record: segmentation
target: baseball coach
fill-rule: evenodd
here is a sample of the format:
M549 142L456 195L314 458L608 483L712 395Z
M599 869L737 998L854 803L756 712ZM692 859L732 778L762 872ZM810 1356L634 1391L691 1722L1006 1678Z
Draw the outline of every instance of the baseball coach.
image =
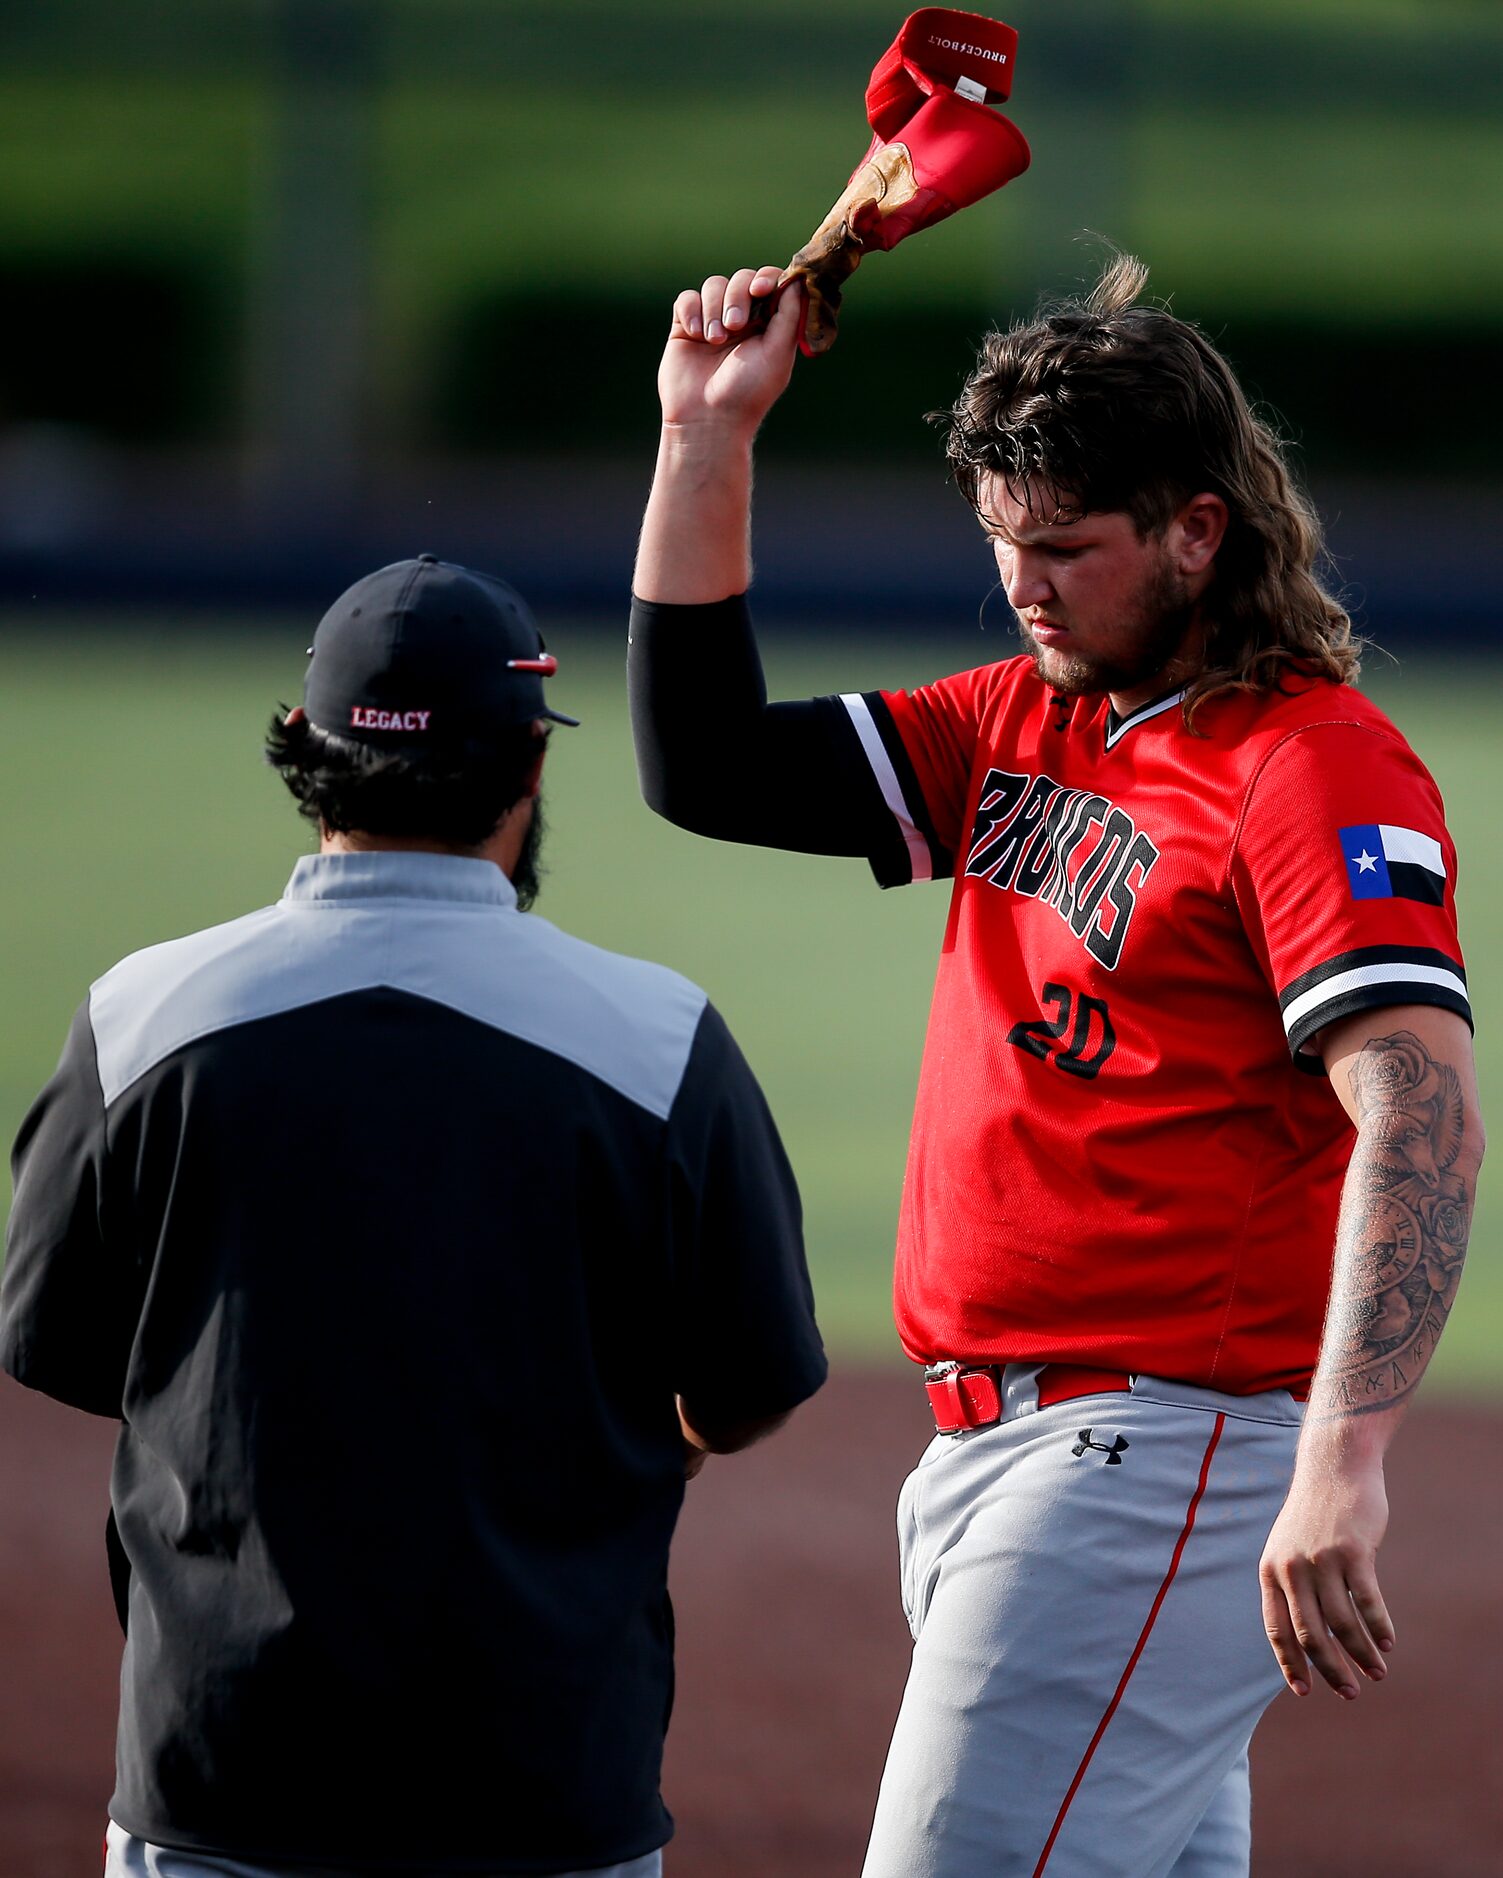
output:
M121 1425L112 1481L110 1566L125 1638L108 1878L307 1878L316 1873L656 1873L672 1824L658 1791L673 1675L667 1556L687 1472L770 1429L824 1380L793 1179L759 1088L706 995L665 968L601 951L527 914L537 884L538 792L549 722L574 723L543 699L554 663L520 599L499 580L424 556L370 574L337 601L316 632L303 705L273 719L268 755L320 836L276 905L130 957L94 985L20 1137L0 1313L0 1361L22 1383Z

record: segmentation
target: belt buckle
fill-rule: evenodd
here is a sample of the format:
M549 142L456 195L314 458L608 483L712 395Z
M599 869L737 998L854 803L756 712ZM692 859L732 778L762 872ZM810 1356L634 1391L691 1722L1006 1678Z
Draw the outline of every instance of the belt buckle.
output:
M939 1433L948 1434L994 1425L1002 1419L1003 1402L1000 1384L994 1370L984 1366L965 1366L955 1360L945 1360L926 1366L923 1380Z

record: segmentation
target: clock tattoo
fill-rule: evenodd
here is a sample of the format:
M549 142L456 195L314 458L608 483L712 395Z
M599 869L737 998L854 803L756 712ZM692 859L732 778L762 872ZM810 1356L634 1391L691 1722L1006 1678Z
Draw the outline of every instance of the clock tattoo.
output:
M1452 1306L1465 1254L1471 1207L1470 1185L1455 1169L1465 1133L1461 1083L1450 1065L1437 1061L1411 1032L1369 1041L1352 1068L1359 1131L1342 1228L1342 1281L1333 1294L1324 1368L1331 1391L1327 1409L1339 1415L1387 1407L1409 1394L1427 1364Z

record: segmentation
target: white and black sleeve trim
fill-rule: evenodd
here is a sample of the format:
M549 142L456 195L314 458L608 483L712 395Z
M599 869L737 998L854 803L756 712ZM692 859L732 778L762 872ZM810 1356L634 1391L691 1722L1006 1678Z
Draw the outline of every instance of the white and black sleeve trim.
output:
M1301 975L1281 990L1278 1000L1288 1041L1299 1067L1321 1074L1324 1067L1303 1046L1327 1024L1362 1011L1400 1004L1428 1004L1451 1010L1473 1025L1465 972L1460 962L1438 948L1375 946L1346 951Z
M839 701L848 715L881 794L901 836L908 869L904 873L894 853L891 866L886 855L873 855L870 861L879 884L885 887L953 876L955 859L939 840L915 770L888 706L879 691L857 694L842 694Z

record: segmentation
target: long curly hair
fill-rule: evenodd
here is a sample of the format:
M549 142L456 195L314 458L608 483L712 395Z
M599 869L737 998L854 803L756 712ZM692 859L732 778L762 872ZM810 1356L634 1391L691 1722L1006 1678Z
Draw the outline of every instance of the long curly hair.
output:
M988 335L954 408L930 416L946 427L945 445L953 479L973 508L979 508L986 479L999 477L1038 522L1068 521L1090 512L1127 512L1143 538L1162 531L1189 497L1207 491L1224 499L1231 517L1202 606L1206 634L1201 668L1186 690L1183 707L1187 726L1206 699L1228 691L1267 692L1293 676L1349 683L1359 673L1362 645L1346 612L1322 580L1329 568L1320 520L1292 477L1280 440L1263 417L1252 410L1228 362L1196 327L1158 306L1137 304L1147 285L1147 269L1133 255L1116 253L1089 294L1047 305L1033 320Z

